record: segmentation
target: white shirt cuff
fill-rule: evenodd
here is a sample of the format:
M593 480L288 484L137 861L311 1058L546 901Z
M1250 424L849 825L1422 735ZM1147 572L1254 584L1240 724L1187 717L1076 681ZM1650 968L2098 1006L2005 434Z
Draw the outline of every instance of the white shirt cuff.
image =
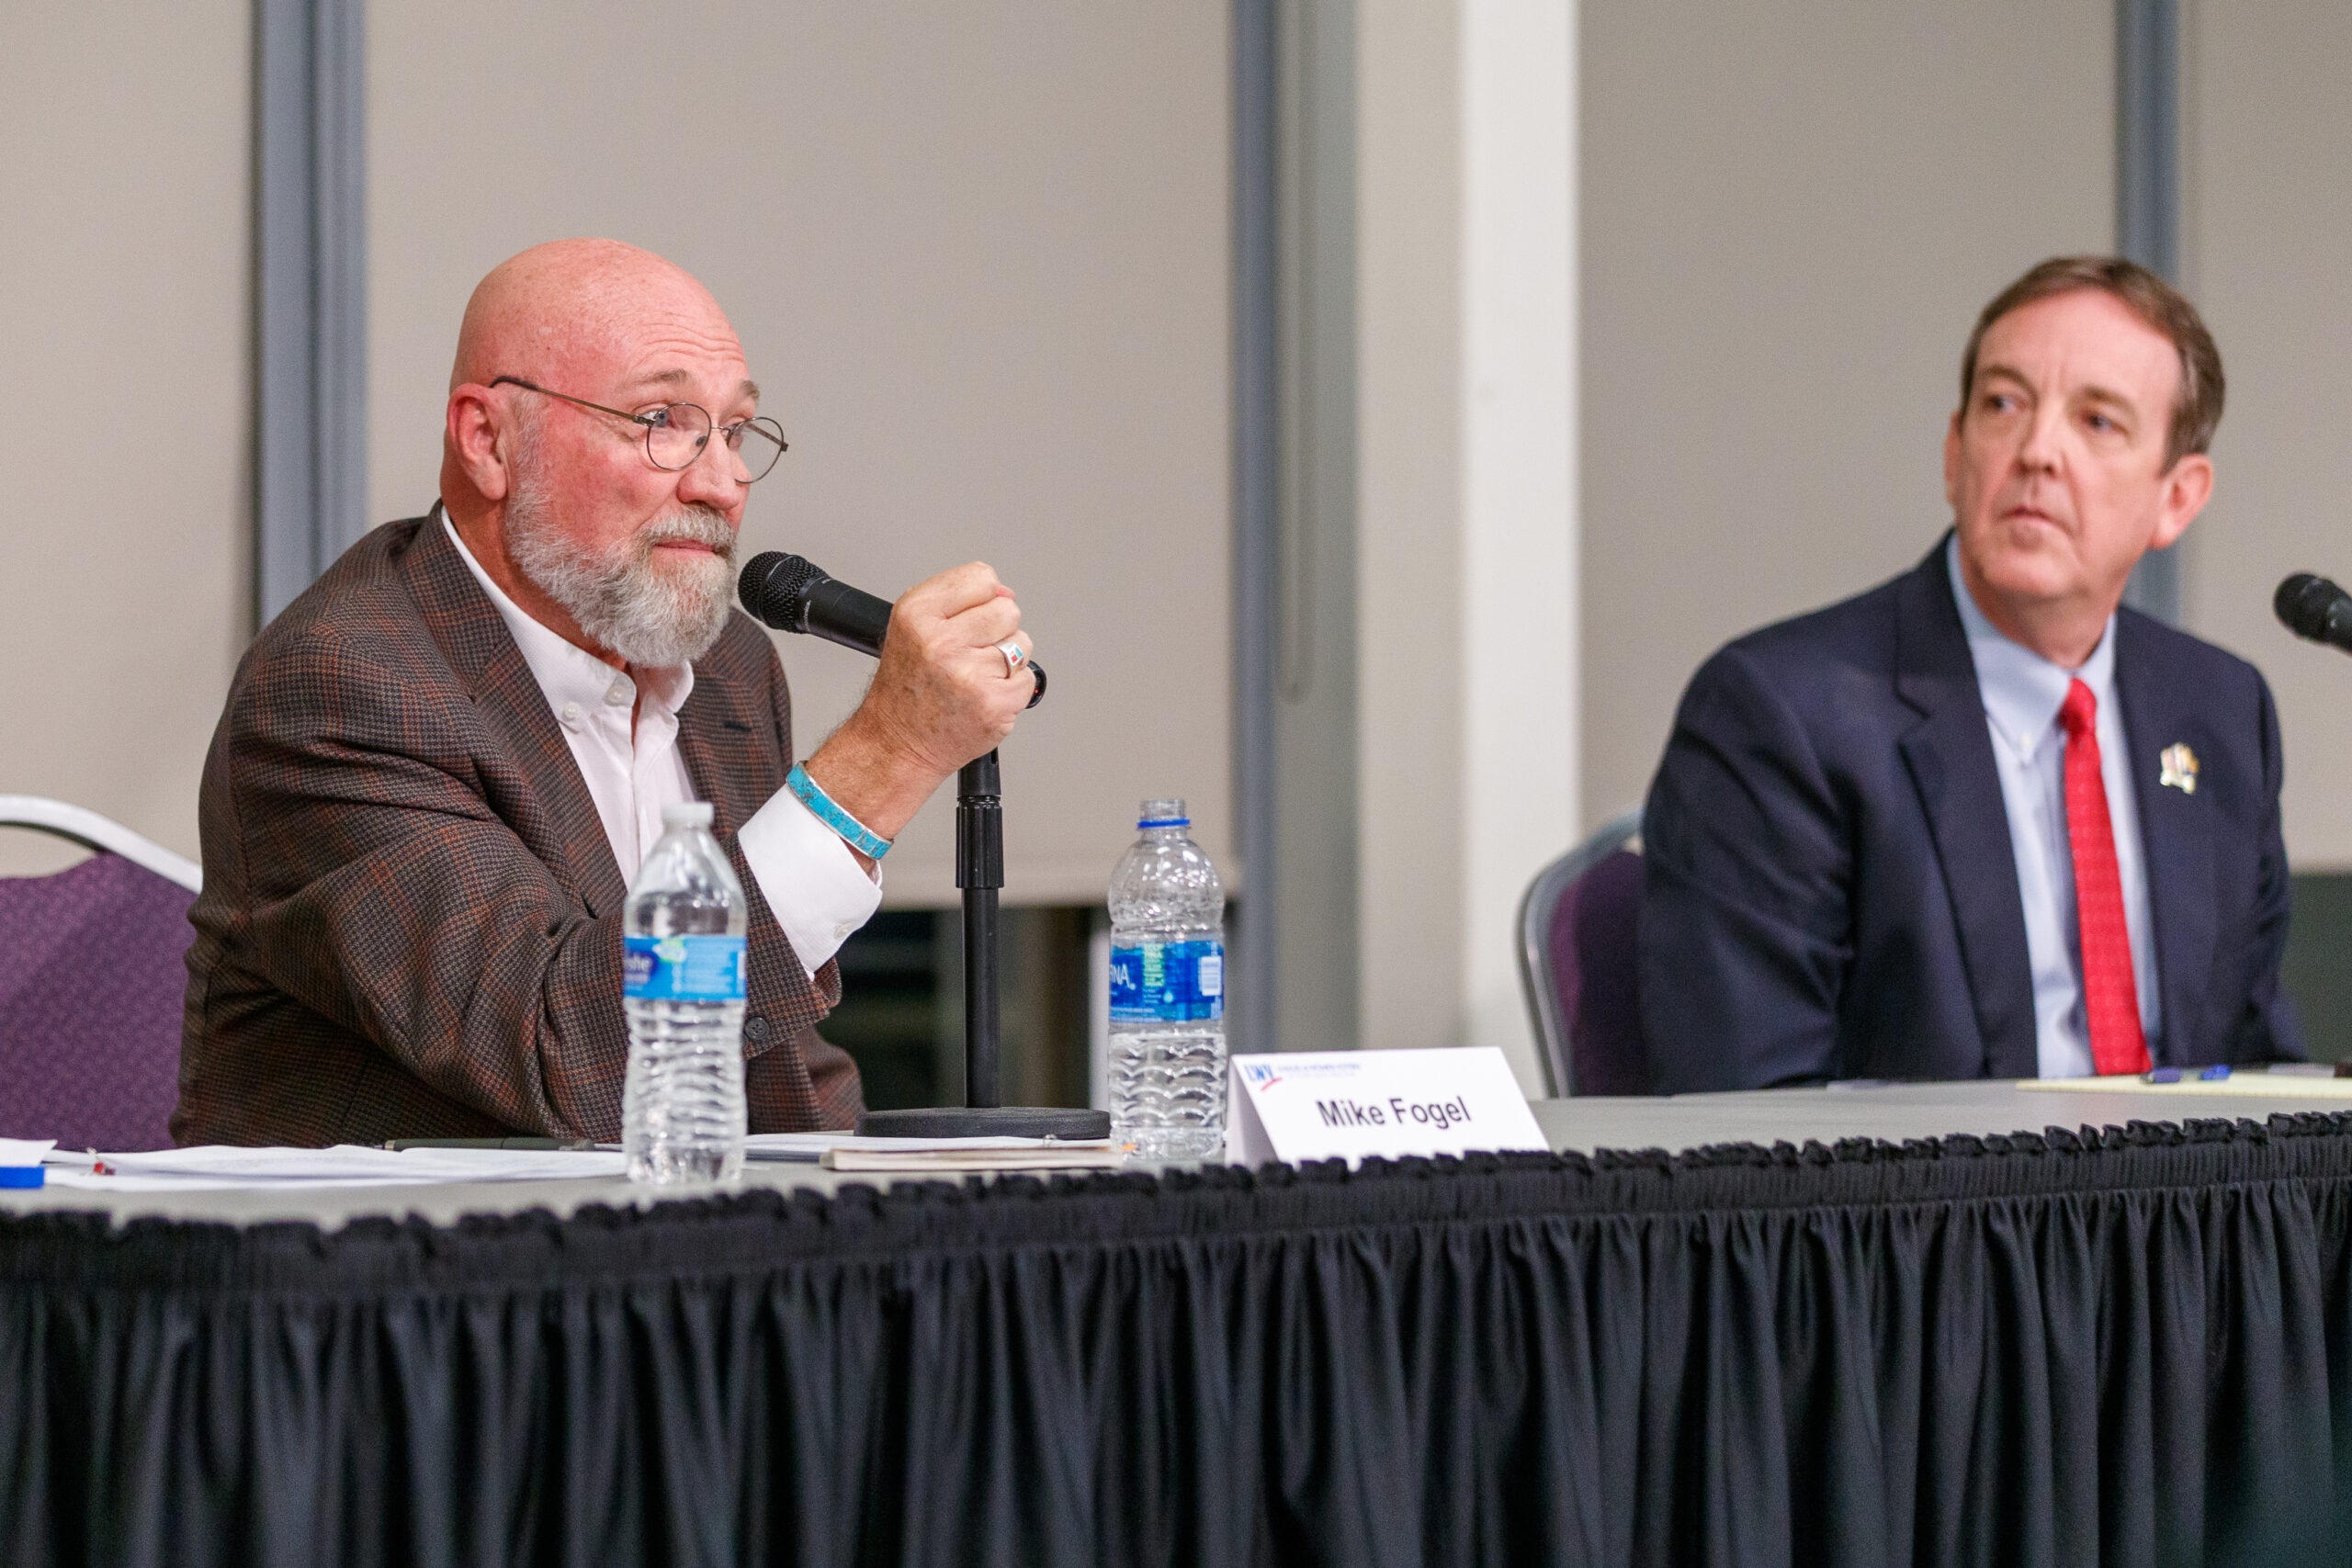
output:
M870 878L846 843L788 790L779 790L743 825L737 837L744 857L774 916L811 978L873 915L880 901L879 869Z

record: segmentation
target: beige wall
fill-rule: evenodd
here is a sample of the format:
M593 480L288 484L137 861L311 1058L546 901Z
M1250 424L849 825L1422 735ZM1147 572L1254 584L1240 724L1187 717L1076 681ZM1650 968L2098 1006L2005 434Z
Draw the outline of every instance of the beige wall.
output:
M2352 669L2340 653L2291 639L2271 615L2270 594L2286 572L2308 569L2352 583L2352 196L2343 174L2352 164L2352 118L2344 90L2344 62L2352 56L2352 10L2321 0L2295 4L2195 4L2188 8L2186 272L2225 358L2228 403L2214 449L2218 483L2213 503L2189 536L2185 606L2190 627L2259 664L2278 698L2288 759L2285 808L2290 855L2299 871L2352 867Z
M1777 0L1736 6L1690 0L1583 0L1580 160L1584 819L1594 825L1643 795L1683 684L1708 651L1744 630L1856 592L1916 562L1946 523L1939 457L1963 339L1976 311L2011 276L2047 254L2113 244L2113 8L2110 0L1988 0L1967 6L1892 6L1877 0Z
M693 30L664 42L641 5L551 0L481 5L411 0L369 7L370 483L378 516L413 515L433 499L449 347L469 287L503 255L548 237L600 232L650 246L697 273L729 310L793 449L753 499L745 548L797 548L842 579L887 595L955 562L985 557L1017 588L1053 692L1004 750L1009 900L1098 902L1146 795L1186 795L1202 844L1230 872L1227 91L1226 7L1195 0L734 4L662 14ZM871 665L830 645L781 637L806 750L854 706ZM891 902L952 902L952 789L918 818L888 863Z
M0 792L51 795L96 809L194 859L197 779L250 619L249 9L243 0L189 0L174 6L11 6L6 16L0 113L0 203L8 238L0 247L0 471L9 475L8 519L0 529L0 618L15 692L0 738ZM19 832L0 833L0 874L34 874L73 857Z
M1421 0L1368 0L1359 7L1358 695L1361 1038L1373 1045L1464 1045L1469 1013L1462 985L1461 871L1465 847L1460 785L1452 764L1463 752L1462 496L1462 42L1458 6Z

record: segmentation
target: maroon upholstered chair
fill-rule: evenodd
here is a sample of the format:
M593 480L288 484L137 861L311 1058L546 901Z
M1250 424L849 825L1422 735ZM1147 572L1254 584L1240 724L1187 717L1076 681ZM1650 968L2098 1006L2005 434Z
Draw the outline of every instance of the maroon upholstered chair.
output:
M1641 813L1637 808L1620 817L1547 866L1530 886L1520 910L1520 964L1551 1095L1642 1095L1650 1091L1641 1033L1636 956L1643 872L1639 845Z
M0 795L0 824L37 828L97 849L94 856L51 876L0 879L0 1137L56 1138L62 1147L124 1152L170 1147L167 1121L176 1100L187 952L193 934L187 917L199 876L195 865L90 812L34 797Z

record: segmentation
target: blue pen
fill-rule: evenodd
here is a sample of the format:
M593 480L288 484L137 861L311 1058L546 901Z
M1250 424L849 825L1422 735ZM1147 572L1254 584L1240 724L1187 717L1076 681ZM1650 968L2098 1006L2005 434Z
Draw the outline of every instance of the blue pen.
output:
M2185 1069L2176 1066L2162 1066L2150 1069L2141 1075L2142 1081L2152 1084L2174 1084L2183 1081ZM2216 1081L2231 1077L2231 1067L2223 1064L2215 1064L2195 1071L2195 1079L2202 1081Z

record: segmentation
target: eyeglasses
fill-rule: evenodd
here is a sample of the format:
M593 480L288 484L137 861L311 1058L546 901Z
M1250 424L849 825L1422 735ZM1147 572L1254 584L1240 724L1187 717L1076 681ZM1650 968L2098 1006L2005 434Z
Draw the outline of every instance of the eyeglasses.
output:
M693 403L672 403L646 414L634 414L549 389L515 377L500 376L489 384L493 387L509 384L615 416L644 427L647 456L655 467L670 472L686 469L700 457L716 428L729 451L742 465L743 472L738 482L749 485L768 474L787 446L780 426L773 418L762 417L718 427L707 411Z

